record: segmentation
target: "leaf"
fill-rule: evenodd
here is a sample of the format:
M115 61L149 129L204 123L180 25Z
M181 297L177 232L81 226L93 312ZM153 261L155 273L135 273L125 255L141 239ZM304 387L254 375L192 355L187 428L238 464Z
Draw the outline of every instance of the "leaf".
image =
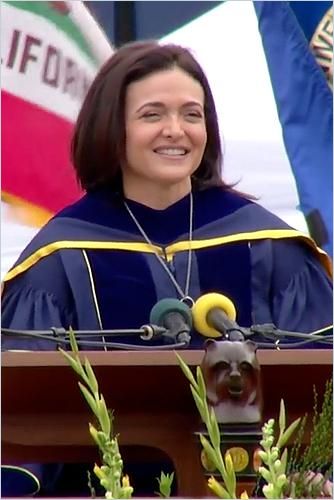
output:
M178 353L174 351L177 358L180 366L184 374L193 387L197 387L197 384L193 375L190 369L187 364L186 364L182 358Z
M292 435L293 433L297 428L301 420L301 417L300 417L293 422L290 425L285 431L282 436L280 436L277 442L277 445L275 445L279 448L282 448L288 441Z
M98 383L94 372L88 359L85 356L85 361L84 359L85 364L85 368L89 383L90 388L93 393L97 395L98 395L99 388L98 387Z
M234 467L232 458L230 454L231 453L227 453L225 457L226 477L225 485L229 491L231 498L235 498L236 494L235 492L236 486L236 479Z
M279 422L280 436L284 432L286 424L286 417L284 400L282 399L281 398L280 405Z
M190 389L197 408L200 414L202 420L205 424L207 421L207 415L205 405L193 386L190 386Z
M220 431L216 416L213 408L211 406L210 411L209 417L210 423L210 430L208 429L211 441L213 445L217 450L220 449L220 441L221 443Z
M196 373L197 376L198 392L200 396L203 400L206 399L206 388L202 372L200 366L197 366Z
M79 354L78 344L77 343L76 339L75 334L72 328L70 327L69 331L69 335L70 341L71 349L75 354Z
M71 367L79 376L83 378L84 375L82 366L81 365L80 360L76 359L71 355L62 349L59 349L59 350L69 363Z
M97 402L85 386L80 382L78 382L79 387L87 402L94 414L97 415L97 409L98 411Z
M281 456L281 467L279 473L280 474L285 474L286 472L287 464L288 452L287 448L285 448Z
M199 435L202 446L207 454L208 460L212 462L217 469L219 468L219 461L218 461L216 453L214 449L208 440L201 434Z
M103 395L101 395L100 398L98 405L98 410L99 410L97 414L103 432L109 437L110 435L111 428L111 424L108 411L107 408Z

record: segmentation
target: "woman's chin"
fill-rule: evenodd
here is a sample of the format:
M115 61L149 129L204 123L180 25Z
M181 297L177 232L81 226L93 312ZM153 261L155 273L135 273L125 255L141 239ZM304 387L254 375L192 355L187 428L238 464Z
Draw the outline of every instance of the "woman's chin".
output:
M150 176L150 181L155 183L155 181L159 184L176 184L180 183L189 182L191 175L191 171L188 169L183 169L174 167L169 169L168 167L158 172L156 172Z

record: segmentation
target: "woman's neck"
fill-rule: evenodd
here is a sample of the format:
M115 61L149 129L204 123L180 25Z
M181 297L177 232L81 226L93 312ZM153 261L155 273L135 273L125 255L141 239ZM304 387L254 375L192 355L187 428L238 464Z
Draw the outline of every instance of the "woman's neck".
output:
M124 196L128 199L142 204L157 210L164 210L189 194L191 190L191 180L187 178L187 182L170 185L157 185L157 182L151 183L146 180L141 184L140 182L135 184L123 182L123 188Z

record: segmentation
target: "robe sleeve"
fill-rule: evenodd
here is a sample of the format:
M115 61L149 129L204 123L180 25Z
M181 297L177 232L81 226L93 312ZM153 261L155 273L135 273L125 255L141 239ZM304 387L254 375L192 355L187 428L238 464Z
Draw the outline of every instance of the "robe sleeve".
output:
M74 328L75 317L73 302L69 285L59 255L56 253L41 260L27 271L5 284L2 299L2 327L12 329L47 330L53 327L62 327L67 329L72 324ZM63 464L18 464L3 464L1 472L1 489L5 496L18 497L30 497L37 493L40 488L45 492L53 491L54 486L63 468ZM53 350L57 349L57 343L42 339L27 338L21 339L14 336L9 337L2 335L2 350L29 350L40 351Z
M72 298L69 286L61 266L61 262L56 254L45 258L27 271L5 284L2 300L2 327L11 329L38 330L49 330L53 327L63 328L67 329L71 326L75 327L75 317ZM29 338L19 338L15 336L2 336L2 350L16 349L25 350L53 350L57 349L57 343L43 339Z
M287 330L306 332L311 332L333 325L333 306L332 283L326 272L314 254L307 248L299 244L295 244L291 241L277 242L273 247L272 304L273 315L274 321L279 328Z
M253 323L274 323L279 329L291 331L308 333L328 327L333 323L332 305L333 303L332 282L314 253L302 243L295 240L266 240L251 245L252 273L252 301Z

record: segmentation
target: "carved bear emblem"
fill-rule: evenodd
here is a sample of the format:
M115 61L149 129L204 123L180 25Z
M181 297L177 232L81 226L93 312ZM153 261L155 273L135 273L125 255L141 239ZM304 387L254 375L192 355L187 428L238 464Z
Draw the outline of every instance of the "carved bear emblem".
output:
M201 366L207 390L207 396L208 404L214 408L218 422L223 424L254 423L261 422L263 405L260 375L260 367L256 355L257 345L251 341L217 341L210 339L205 344L205 354Z

